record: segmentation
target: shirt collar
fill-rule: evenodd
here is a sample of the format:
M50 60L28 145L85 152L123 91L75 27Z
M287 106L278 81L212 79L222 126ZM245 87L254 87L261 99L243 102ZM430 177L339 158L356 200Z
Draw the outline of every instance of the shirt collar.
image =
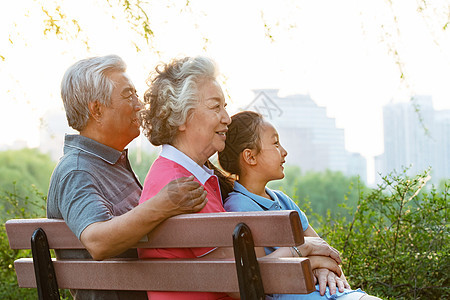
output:
M236 181L235 181L233 190L240 193L250 198L258 204L268 210L278 201L279 203L278 198L274 192L266 187L265 189L267 194L272 198L268 199L264 197L254 194L248 191L243 185Z
M183 167L195 176L200 182L203 186L210 177L215 176L213 171L205 166L200 166L196 163L189 157L185 154L176 148L168 144L164 144L161 151L160 156L173 161L177 163Z
M71 135L67 134L65 137L64 152L65 154L72 149L76 149L94 156L98 157L103 160L111 164L116 164L122 154L127 155L127 149L121 152L117 150L84 136L76 134Z

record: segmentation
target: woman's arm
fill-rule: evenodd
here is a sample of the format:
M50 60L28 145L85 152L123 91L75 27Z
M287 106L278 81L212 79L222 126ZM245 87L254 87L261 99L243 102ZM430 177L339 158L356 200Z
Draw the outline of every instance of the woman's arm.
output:
M339 265L337 264L335 260L329 257L323 256L307 256L307 257L310 261L312 270L319 269L328 269L328 270L337 274L339 276L343 275Z
M339 252L319 237L305 237L305 243L297 247L302 257L307 257L311 255L328 257L333 259L337 264L341 263ZM292 247L281 247L276 250L266 257L298 257L297 253L292 251ZM263 254L257 257L264 256L264 251Z

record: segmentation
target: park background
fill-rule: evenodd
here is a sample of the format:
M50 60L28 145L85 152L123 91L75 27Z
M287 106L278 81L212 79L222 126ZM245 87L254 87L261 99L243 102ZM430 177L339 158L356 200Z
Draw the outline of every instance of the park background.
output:
M368 160L369 182L374 183L373 158L383 152L382 107L389 103L413 103L414 96L420 94L431 95L436 110L450 109L450 36L448 26L450 19L450 1L129 1L45 1L30 0L4 4L0 14L0 91L2 108L0 112L0 200L2 224L9 218L45 216L45 199L49 178L57 161L39 150L39 133L47 127L45 116L48 111L63 111L59 93L60 80L67 67L77 60L90 56L116 53L128 63L128 72L142 96L146 88L145 78L158 62L186 55L207 55L215 59L222 73L221 81L229 104L228 113L232 114L253 100L253 89L265 88L280 89L281 95L308 94L320 106L326 107L328 115L336 120L336 126L345 130L345 148L360 153ZM448 178L434 184L429 183L430 171L425 169L415 174L406 173L408 166L393 173L380 174L381 185L368 184L335 171L305 172L295 166L287 166L285 180L273 183L272 187L282 189L291 196L308 215L313 225L325 239L342 252L345 272L353 287L360 287L385 299L440 299L449 297ZM10 250L2 227L0 249L1 269L0 298L5 299L35 299L35 291L19 290L15 282L12 261L23 253ZM130 152L133 166L140 178L144 178L156 154L134 150ZM425 125L417 130L428 131ZM420 120L420 107L416 115Z

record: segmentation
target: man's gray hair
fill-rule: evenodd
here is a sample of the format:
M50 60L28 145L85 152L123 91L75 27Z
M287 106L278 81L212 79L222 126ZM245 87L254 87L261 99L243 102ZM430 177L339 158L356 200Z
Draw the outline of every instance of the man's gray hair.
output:
M97 101L107 106L111 104L111 97L114 86L114 82L107 76L113 71L126 72L126 64L118 55L108 55L108 56L94 57L81 60L72 65L65 73L61 83L61 95L65 109L69 126L76 130L80 131L84 129L89 118L89 103Z
M217 76L217 71L216 64L209 58L200 56L198 57L187 57L180 59L176 59L167 64L158 65L153 75L148 81L150 86L144 96L144 102L151 107L140 112L141 122L145 133L153 145L171 144L177 132L179 126L183 125L186 121L189 111L198 105L199 98L198 91L199 85L204 79L215 80Z

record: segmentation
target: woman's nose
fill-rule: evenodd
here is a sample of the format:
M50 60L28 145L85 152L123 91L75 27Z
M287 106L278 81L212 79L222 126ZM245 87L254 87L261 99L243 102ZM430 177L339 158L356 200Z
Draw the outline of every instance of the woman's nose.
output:
M226 110L224 109L223 111L222 122L226 124L227 125L229 125L231 123L231 119Z

